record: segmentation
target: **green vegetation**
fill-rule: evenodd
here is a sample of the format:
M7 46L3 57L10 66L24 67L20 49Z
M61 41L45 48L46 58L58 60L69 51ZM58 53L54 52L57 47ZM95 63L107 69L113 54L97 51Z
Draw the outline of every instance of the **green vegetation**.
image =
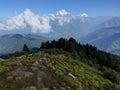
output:
M17 57L25 54L23 53L25 52L16 52L14 53L5 55L1 55L0 58L7 59Z
M38 51L34 52L34 53L29 51L25 52L11 54L5 59L7 55L1 56L1 58L5 58L0 62L0 90L120 90L120 68L119 64L120 57L101 51L98 50L94 47L87 44L85 45L80 45L82 44L76 42L72 37L68 40L62 38L57 41L53 41L49 42L49 41L42 43L41 49ZM64 67L66 71L71 73L77 77L76 79L73 78L67 74L62 71Z
M97 63L98 65L108 67L113 69L119 72L120 72L120 57L116 55L113 55L109 53L107 53L103 51L97 50L97 48L88 44L84 45L82 45L79 43L77 43L75 39L71 38L69 40L62 38L61 38L57 41L54 40L50 42L49 41L43 42L40 48L43 49L49 49L54 48L61 49L70 53L73 58L80 61L84 62L90 65L96 66ZM99 66L98 67L99 69Z

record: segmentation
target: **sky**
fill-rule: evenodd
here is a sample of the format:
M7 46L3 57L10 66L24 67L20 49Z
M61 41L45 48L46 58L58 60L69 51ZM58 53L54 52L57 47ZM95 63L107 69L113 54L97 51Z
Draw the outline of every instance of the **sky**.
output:
M28 8L33 12L36 14L42 15L45 14L55 13L60 10L63 9L74 15L75 14L86 13L91 16L120 16L120 0L0 0L0 18L4 18L14 16L22 12L27 8Z

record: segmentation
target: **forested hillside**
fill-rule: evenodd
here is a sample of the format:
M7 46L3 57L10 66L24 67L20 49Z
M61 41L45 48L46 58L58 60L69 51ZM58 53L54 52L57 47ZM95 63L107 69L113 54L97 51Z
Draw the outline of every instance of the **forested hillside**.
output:
M73 38L67 39L60 38L58 41L52 40L54 41L48 42L50 41L43 42L39 50L35 51L32 51L28 50L29 48L26 51L25 48L28 45L24 45L23 50L23 52L19 52L7 55L1 56L0 67L0 90L119 90L120 88L120 57L115 55L110 54L99 50L97 48L87 44L86 45L82 45L82 44L76 42Z
M80 61L90 64L88 65L93 65L93 66L97 64L98 64L98 66L99 68L99 64L101 66L105 66L113 69L119 72L120 72L120 58L119 56L104 52L104 51L99 50L95 47L91 45L87 44L83 45L77 42L76 41L74 38L70 38L69 40L62 38L61 38L57 41L54 40L50 42L49 41L43 42L41 46L41 49L46 49L55 48L64 50L70 53L73 58L79 61Z

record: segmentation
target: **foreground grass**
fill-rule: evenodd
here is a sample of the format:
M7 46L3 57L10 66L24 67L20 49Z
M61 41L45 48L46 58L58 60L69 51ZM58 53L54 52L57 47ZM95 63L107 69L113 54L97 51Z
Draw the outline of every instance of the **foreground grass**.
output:
M78 61L76 61L66 56L62 55L50 55L39 52L37 53L31 54L23 57L21 58L16 58L9 60L0 62L0 90L108 90L112 88L113 83L107 79L103 78L102 76L102 72L101 72ZM65 68L71 73L73 74L78 78L74 79L67 75L62 72L61 68Z

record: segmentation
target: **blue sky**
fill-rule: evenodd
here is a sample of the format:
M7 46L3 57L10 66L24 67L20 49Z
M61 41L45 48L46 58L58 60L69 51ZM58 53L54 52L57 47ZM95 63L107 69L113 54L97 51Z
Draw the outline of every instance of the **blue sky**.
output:
M59 10L64 9L72 14L79 14L84 12L85 13L86 13L91 16L120 16L120 0L0 0L0 18L5 17L13 16L24 11L27 7L28 8L32 11L37 14L43 14L54 13L58 11Z

